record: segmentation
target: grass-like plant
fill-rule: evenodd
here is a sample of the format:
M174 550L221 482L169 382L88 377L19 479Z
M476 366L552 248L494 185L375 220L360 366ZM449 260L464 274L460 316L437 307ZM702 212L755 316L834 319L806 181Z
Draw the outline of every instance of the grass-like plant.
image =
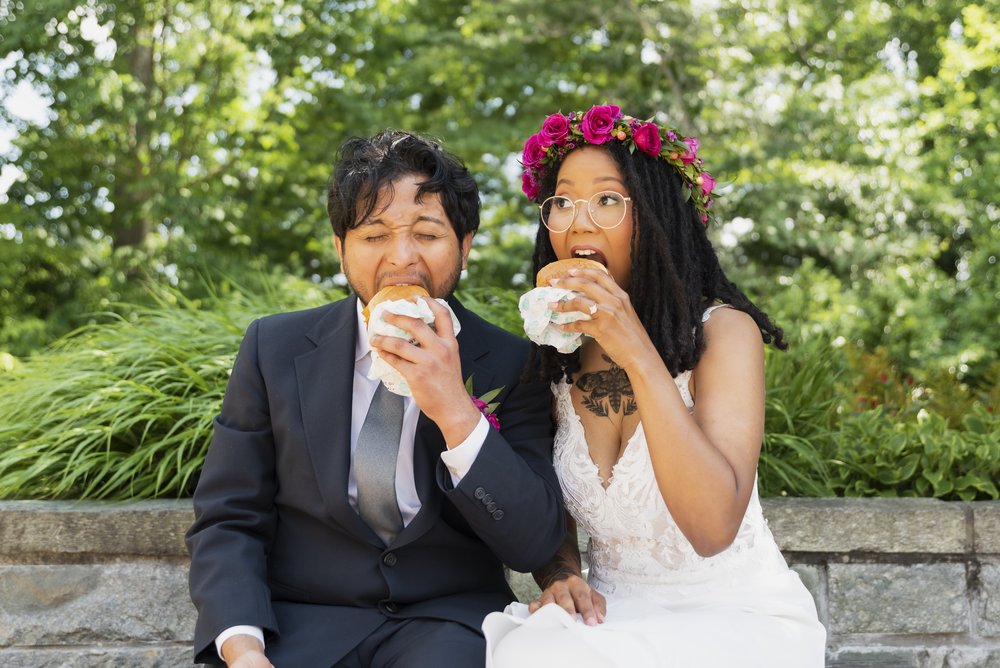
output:
M840 401L837 385L845 370L838 351L819 338L806 341L793 341L786 353L767 348L765 375L767 392L765 403L765 431L758 472L761 495L770 496L787 495L796 496L829 496L833 494L829 484L832 444L835 437L836 410Z
M291 307L305 307L336 298L303 281L263 280L251 290L223 286L206 304L189 301L173 291L157 291L155 306L135 308L128 319L108 314L101 323L83 327L0 377L0 498L80 498L105 499L190 496L211 437L213 416L218 412L234 357L244 330L254 317Z

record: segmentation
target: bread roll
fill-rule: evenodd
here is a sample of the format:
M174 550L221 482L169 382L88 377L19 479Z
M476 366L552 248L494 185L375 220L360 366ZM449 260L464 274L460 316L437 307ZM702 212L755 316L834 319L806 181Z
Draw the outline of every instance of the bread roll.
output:
M370 314L379 303L387 301L391 301L421 296L430 296L426 289L419 285L408 285L393 285L385 287L378 291L369 301L362 311L366 326L369 320Z
M606 267L600 263L596 261L583 258L570 258L553 262L541 268L538 273L536 279L536 287L548 287L551 279L567 276L569 271L573 269L596 269L608 273Z

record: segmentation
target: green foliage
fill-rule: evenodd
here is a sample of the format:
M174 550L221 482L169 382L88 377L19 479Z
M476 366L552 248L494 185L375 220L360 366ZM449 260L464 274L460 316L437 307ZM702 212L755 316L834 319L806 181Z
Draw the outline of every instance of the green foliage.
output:
M840 400L836 385L845 372L843 361L829 345L818 339L793 344L786 353L767 348L765 374L767 392L765 402L765 431L758 470L758 478L761 495L828 496L832 493L828 484L829 472L828 454L835 439L836 410Z
M888 419L880 408L841 418L841 431L834 454L836 462L830 480L831 489L839 496L904 496L931 497L950 500L999 499L1000 495L996 484L1000 477L1000 420L980 407L964 417L962 429L952 429L944 417L923 410L917 420L910 422Z
M218 411L235 354L244 329L254 317L293 306L316 305L332 296L298 280L273 281L261 276L265 290L248 291L233 285L223 285L212 298L200 303L186 299L176 292L157 291L155 306L135 308L128 320L113 315L104 323L87 326L58 342L48 351L0 373L0 405L4 406L4 421L0 428L0 498L142 498L191 495L210 439L212 419Z
M28 85L48 102L43 120L29 120L0 103L0 349L24 358L71 330L118 317L121 324L146 316L162 286L211 305L219 275L245 283L244 296L261 290L255 273L293 274L323 285L338 270L322 200L335 149L345 137L394 126L432 134L467 161L484 191L483 222L461 292L469 305L520 334L514 295L525 288L537 213L519 193L516 158L524 140L546 114L608 101L699 135L708 170L731 186L714 207L720 223L712 228L729 274L800 341L787 355L769 355L768 436L761 459L761 486L771 494L844 493L842 458L848 433L874 457L888 433L937 434L964 452L976 439L965 418L978 415L991 432L1000 389L1000 209L997 205L1000 31L996 2L979 0L805 2L644 0L549 3L509 0L333 3L314 0L209 2L38 0L0 3L0 98ZM0 379L43 363L46 353L11 371L0 356ZM831 394L809 376L829 379L841 401L830 418ZM886 426L871 426L873 403ZM866 490L889 490L874 475ZM934 467L936 454L924 454L920 466ZM65 342L50 353L68 355Z

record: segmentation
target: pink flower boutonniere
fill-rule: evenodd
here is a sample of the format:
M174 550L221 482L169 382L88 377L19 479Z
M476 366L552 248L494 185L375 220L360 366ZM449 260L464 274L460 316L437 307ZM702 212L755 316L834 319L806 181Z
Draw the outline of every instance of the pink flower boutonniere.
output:
M492 427L498 430L500 429L499 417L494 413L499 406L499 402L492 402L503 390L505 386L493 389L478 397L473 394L472 375L465 382L465 388L473 403L485 417Z

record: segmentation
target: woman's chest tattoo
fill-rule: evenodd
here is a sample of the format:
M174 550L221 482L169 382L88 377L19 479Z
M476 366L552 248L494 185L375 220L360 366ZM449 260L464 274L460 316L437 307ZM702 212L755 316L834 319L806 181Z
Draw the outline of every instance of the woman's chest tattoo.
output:
M624 370L613 362L610 357L602 354L602 358L610 364L610 368L582 374L575 384L580 391L582 404L589 411L600 417L608 417L612 414L622 413L625 417L636 412L637 408L632 387L628 377Z

